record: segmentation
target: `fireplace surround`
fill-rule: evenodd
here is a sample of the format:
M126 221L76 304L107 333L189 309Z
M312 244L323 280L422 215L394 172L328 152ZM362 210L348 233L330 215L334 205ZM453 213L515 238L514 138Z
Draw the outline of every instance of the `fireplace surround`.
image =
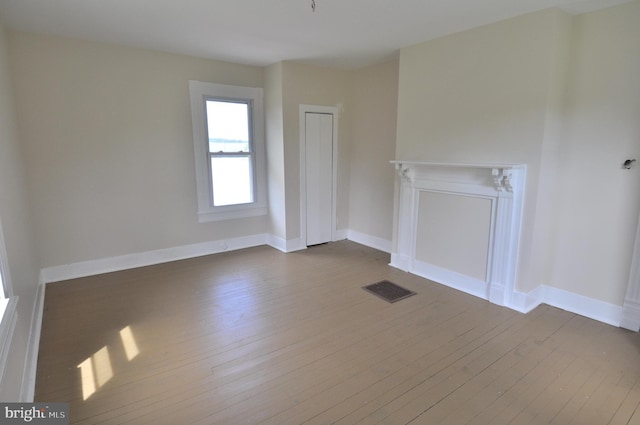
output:
M526 173L526 164L486 164L427 162L392 160L397 172L395 201L393 245L391 257L391 266L482 298L499 305L511 306L514 297Z

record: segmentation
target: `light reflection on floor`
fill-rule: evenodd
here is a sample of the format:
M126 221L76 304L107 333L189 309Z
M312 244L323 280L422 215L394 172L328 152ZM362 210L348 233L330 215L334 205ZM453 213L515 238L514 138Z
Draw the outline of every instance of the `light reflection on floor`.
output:
M120 336L128 361L132 360L139 354L139 350L135 339L131 330L130 326L127 326L120 331Z
M114 374L109 347L105 345L78 365L77 368L80 369L80 377L82 385L83 396L83 400L86 400L109 381L113 378ZM123 349L128 361L132 361L139 353L138 346L130 326L127 326L119 331L120 339L122 343L121 347L116 348Z

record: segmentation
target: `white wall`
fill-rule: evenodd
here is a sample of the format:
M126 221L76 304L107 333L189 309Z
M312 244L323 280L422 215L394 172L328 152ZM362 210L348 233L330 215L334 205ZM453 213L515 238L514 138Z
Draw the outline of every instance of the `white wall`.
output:
M628 158L640 158L640 1L579 16L574 18L571 59L568 83L565 136L560 152L558 185L561 196L557 216L557 236L553 252L555 258L551 281L553 286L620 306L624 299L640 205L640 166L629 170L621 170L621 163Z
M38 281L38 267L29 220L30 215L21 151L15 121L14 100L10 74L5 34L4 30L0 26L0 219L2 223L10 276L14 295L19 297L18 310L18 318L9 356L0 396L0 401L20 401L20 393L27 350L32 313Z
M398 60L381 64L354 71L352 77L352 97L353 111L351 125L352 131L351 154L349 167L350 179L349 214L349 229L367 236L385 241L390 249L392 234L395 171L390 161L395 158L396 125L398 89Z
M18 119L32 203L33 225L42 267L47 267L267 232L268 224L266 216L227 222L197 223L193 147L188 88L189 79L262 88L262 68L83 41L12 32L9 37L10 57L17 102Z

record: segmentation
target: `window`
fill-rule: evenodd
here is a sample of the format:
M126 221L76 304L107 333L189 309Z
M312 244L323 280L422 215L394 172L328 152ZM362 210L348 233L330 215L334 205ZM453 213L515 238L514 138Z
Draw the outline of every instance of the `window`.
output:
M264 159L262 89L189 81L194 144L199 221L203 222L262 215L266 214L266 192Z
M252 172L253 152L250 141L251 105L248 101L213 99L205 99L208 136L208 145L211 175L212 203L214 207L219 206L247 204L253 202L254 197Z

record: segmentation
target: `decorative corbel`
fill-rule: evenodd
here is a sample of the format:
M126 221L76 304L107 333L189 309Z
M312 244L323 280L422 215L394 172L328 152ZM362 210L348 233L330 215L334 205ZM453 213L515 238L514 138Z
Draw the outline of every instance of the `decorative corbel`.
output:
M411 171L410 167L406 164L402 163L396 163L395 166L396 171L403 181L407 183L412 183L413 177L410 172Z
M492 171L493 180L497 191L501 192L502 191L513 192L513 188L511 183L512 173L512 169L497 168L493 168Z

